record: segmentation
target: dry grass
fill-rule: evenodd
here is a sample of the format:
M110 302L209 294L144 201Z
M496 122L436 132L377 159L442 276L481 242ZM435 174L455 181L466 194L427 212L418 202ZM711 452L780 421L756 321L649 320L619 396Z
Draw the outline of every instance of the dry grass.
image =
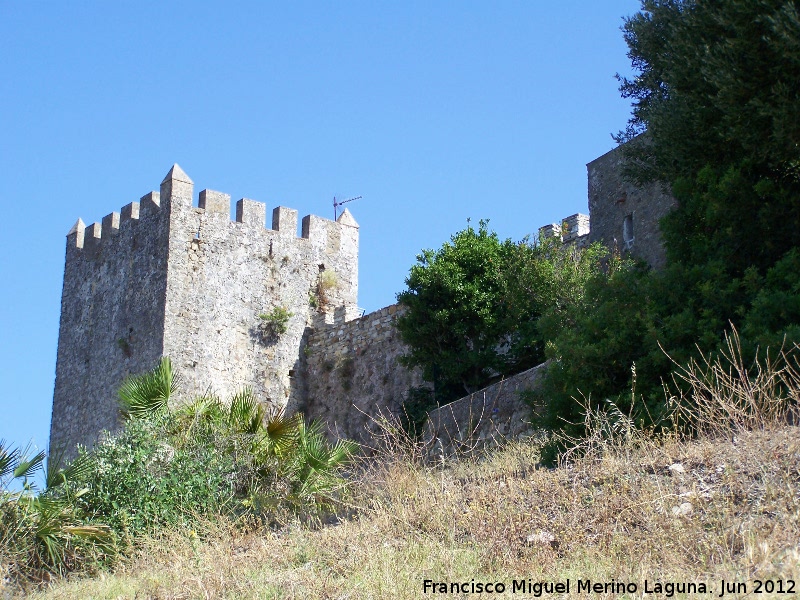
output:
M707 423L698 439L650 435L625 426L624 416L593 413L586 418L593 432L569 461L554 470L539 468L540 442L512 442L500 450L430 465L424 463L420 446L391 435L386 451L361 471L347 510L355 516L315 530L293 525L274 532L225 522L207 524L203 532L173 531L158 539L143 540L138 555L116 573L93 579L57 582L36 597L44 599L69 598L263 598L366 599L423 597L423 581L504 581L510 588L511 580L572 581L571 598L617 598L620 594L577 594L575 580L634 582L639 588L630 598L641 598L645 581L706 583L717 598L720 580L746 583L752 595L754 579L800 579L800 433L795 425L799 379L772 388L737 382L726 375L737 371L722 359L687 377L697 401L693 418ZM773 402L779 394L789 402Z
M353 503L361 508L358 517L316 530L291 526L281 531L246 530L227 522L208 524L202 532L172 531L163 537L144 541L138 556L115 574L93 579L59 582L37 598L421 598L423 580L449 581L530 579L555 581L572 578L639 582L640 591L644 580L708 582L718 586L718 580L751 581L756 578L791 579L800 574L800 436L793 426L737 434L735 439L703 439L687 443L675 439L647 440L631 450L591 453L557 470L537 469L538 451L534 443L514 443L479 460L463 460L437 469L401 460L380 461L366 474Z
M667 399L674 407L674 422L679 427L687 424L692 430L708 435L724 435L731 431L758 430L779 423L800 423L800 348L797 344L771 352L769 348L761 353L757 352L752 364L745 363L738 333L735 328L727 335L717 358L704 357L699 360L692 360L686 365L675 364L672 390L676 391Z

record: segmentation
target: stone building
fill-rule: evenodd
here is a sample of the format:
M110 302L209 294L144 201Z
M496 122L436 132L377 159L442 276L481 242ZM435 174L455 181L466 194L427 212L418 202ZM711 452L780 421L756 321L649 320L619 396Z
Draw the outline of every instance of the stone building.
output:
M358 224L347 210L335 222L312 215L302 218L302 236L297 236L297 211L282 207L273 209L271 229L266 229L266 206L246 198L237 201L235 222L230 219L230 196L209 190L200 191L198 208L193 206L193 182L176 164L161 183L160 192L152 192L88 227L79 220L68 235L50 442L51 449L93 444L102 429L113 430L118 426L117 389L127 375L150 370L162 356L169 356L183 380L182 391L185 398L211 391L224 398L246 385L266 402L283 407L292 396L303 395L304 348L310 328L357 317L358 257ZM263 319L277 307L290 312L285 335L273 336L264 333Z
M619 146L587 164L588 178L588 201L589 215L578 214L565 218L561 224L550 224L539 228L539 238L560 237L564 243L571 243L581 247L599 241L614 251L640 259L657 270L665 265L666 257L658 222L675 206L676 201L661 183L653 183L643 186L636 186L626 181L623 174L625 160L623 148Z
M271 228L266 228L266 206L244 198L236 203L235 221L230 218L230 195L208 190L200 191L198 206L193 206L193 182L176 164L161 183L160 191L150 193L88 227L80 219L68 233L50 442L51 450L63 449L71 457L77 444L92 445L103 430L114 430L120 423L116 392L126 376L151 370L162 356L169 356L182 379L180 399L211 392L225 399L246 385L266 403L324 421L332 437L347 437L368 443L379 414L396 414L409 388L423 383L419 372L402 368L396 359L406 351L393 324L399 308L393 305L363 316L357 306L359 226L346 209L336 222L312 215L304 217L298 238L298 212L281 206L273 209ZM658 185L639 190L623 181L621 151L616 149L589 163L589 216L578 214L539 229L540 237L556 237L579 248L597 240L641 258L658 268L665 261L657 222L675 203ZM285 334L276 335L263 326L276 309L288 315ZM498 412L508 416L524 412L523 408Z
M665 265L666 258L659 225L660 220L675 206L676 201L662 183L652 183L640 187L627 182L623 176L624 161L623 150L621 146L588 163L588 197L591 227L590 242L601 242L609 247L642 260L657 270Z

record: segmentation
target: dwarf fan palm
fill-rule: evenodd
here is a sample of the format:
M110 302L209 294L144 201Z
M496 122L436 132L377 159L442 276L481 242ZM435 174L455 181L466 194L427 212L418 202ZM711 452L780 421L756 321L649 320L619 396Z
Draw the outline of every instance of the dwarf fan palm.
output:
M79 557L83 542L106 551L114 544L110 529L106 525L87 524L76 509L74 501L79 494L71 496L59 493L59 486L80 468L81 464L63 470L49 462L45 479L46 489L41 493L36 493L36 487L30 480L43 466L46 454L42 451L32 456L25 450L10 447L4 440L0 440L0 559L7 564L16 578L41 578L45 572L63 572ZM20 480L21 490L11 491L10 487L15 480Z
M120 404L123 414L132 418L142 418L162 413L167 409L171 397L177 389L179 382L173 371L170 359L165 356L156 368L144 374L130 377L124 381L118 392Z

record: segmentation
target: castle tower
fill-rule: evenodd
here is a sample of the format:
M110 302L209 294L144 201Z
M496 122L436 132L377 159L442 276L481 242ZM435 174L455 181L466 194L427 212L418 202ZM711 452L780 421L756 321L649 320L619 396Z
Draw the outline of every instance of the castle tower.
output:
M676 206L676 202L665 185L656 182L638 186L626 180L624 146L619 146L587 164L588 178L588 199L591 223L590 242L600 242L615 251L626 253L644 261L657 270L666 264L666 254L660 229L660 220ZM627 144L645 142L639 138Z
M266 206L245 198L237 201L235 221L231 221L230 195L208 190L200 191L198 207L193 206L193 181L175 164L161 183L160 192L152 192L87 228L80 219L68 233L50 443L51 450L62 448L71 456L76 444L93 445L101 431L118 427L117 389L126 376L150 370L162 356L169 356L182 376L182 397L188 398L211 391L225 398L245 386L251 387L264 402L283 407L291 398L301 403L305 388L303 350L309 326L357 317L358 259L358 224L347 210L335 222L312 215L302 218L302 237L297 237L298 212L281 206L273 209L271 229L266 229ZM278 307L290 313L284 334L276 335L265 330L264 317Z

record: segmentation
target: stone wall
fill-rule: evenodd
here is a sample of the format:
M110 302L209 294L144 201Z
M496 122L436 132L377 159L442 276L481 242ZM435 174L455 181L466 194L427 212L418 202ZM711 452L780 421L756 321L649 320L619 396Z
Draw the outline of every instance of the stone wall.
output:
M76 444L92 445L102 429L112 430L117 427L119 415L115 392L125 376L151 369L162 356L163 342L169 223L160 205L159 194L152 193L110 215L88 227L79 219L67 236L66 260L63 284L55 386L50 438L50 451L64 450L70 457Z
M243 386L251 387L261 400L283 407L292 395L304 393L301 386L302 354L307 328L333 321L336 309L352 316L357 305L358 226L347 210L335 222L312 215L302 219L302 237L297 238L297 211L279 206L272 213L272 229L265 229L266 206L246 198L237 202L237 221L230 220L230 196L207 190L200 192L199 207L191 206L192 186L173 177L164 184L172 187L173 200L170 237L170 259L166 299L165 352L185 376L184 394L193 396L210 390L224 398ZM277 336L261 335L262 316L277 306L291 312L285 333Z
M177 400L209 392L226 398L242 387L250 386L263 401L282 407L291 396L304 396L302 353L308 329L357 315L358 225L347 210L335 222L311 215L302 219L302 237L298 237L297 211L278 206L272 213L272 229L266 229L266 206L244 198L236 203L236 221L230 221L230 196L208 190L200 191L198 207L193 206L193 182L176 164L156 191L87 228L80 219L68 234L51 433L51 449L64 448L70 457L76 443L92 445L102 429L114 430L118 424L117 390L126 375L141 373L154 367L162 356L169 356L183 379L182 391ZM277 336L263 335L260 316L277 307L283 307L291 313L285 333Z
M565 218L559 223L548 224L539 228L538 233L539 240L544 240L552 238L556 238L566 245L569 245L579 250L589 246L590 228L590 216L578 213Z
M598 241L622 253L629 252L633 256L643 260L654 268L664 267L666 259L659 222L677 203L664 186L658 183L638 187L626 182L623 177L624 158L621 146L588 163L588 193L591 228L590 242Z
M431 411L425 427L424 438L432 456L441 453L448 455L458 451L465 451L495 443L532 432L531 420L532 408L520 398L521 392L534 389L538 386L547 363L543 364L503 380L465 397Z
M394 326L399 309L398 305L392 305L351 321L318 327L308 338L306 378L308 389L305 404L294 406L308 417L325 423L332 438L347 438L369 444L376 425L371 417L378 417L380 413L397 415L408 390L423 383L419 370L409 370L398 364L398 358L405 353L406 348Z

